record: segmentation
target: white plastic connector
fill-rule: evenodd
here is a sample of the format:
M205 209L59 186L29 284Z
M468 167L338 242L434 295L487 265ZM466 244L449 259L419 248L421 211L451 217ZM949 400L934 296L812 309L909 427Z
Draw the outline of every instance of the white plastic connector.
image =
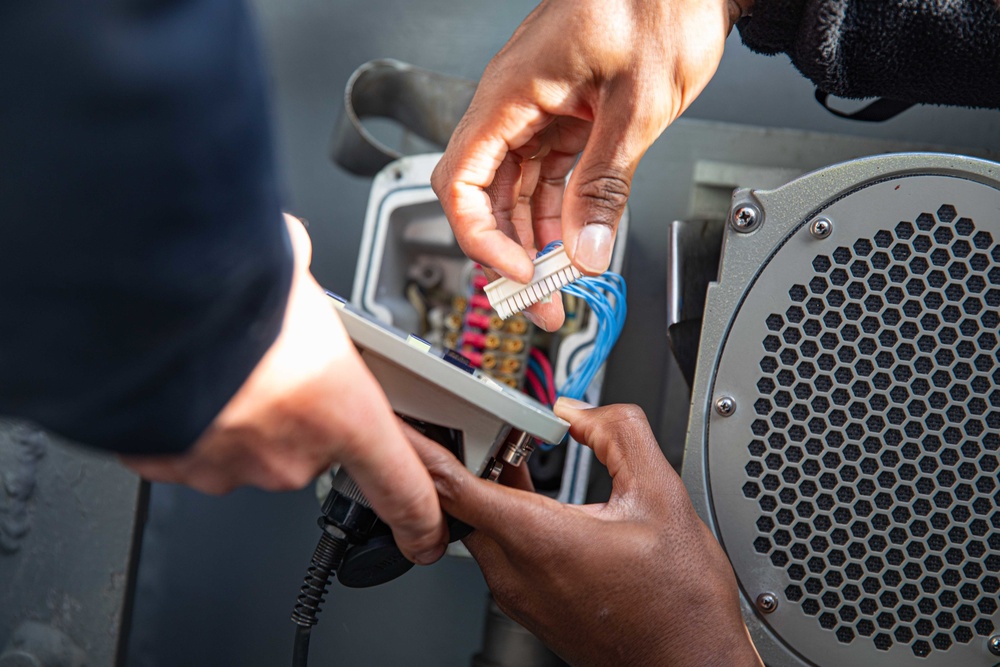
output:
M487 285L484 290L491 305L502 319L506 319L530 306L543 300L553 293L581 278L583 274L572 265L564 247L560 247L534 259L534 272L531 282L523 284L504 278L500 278Z

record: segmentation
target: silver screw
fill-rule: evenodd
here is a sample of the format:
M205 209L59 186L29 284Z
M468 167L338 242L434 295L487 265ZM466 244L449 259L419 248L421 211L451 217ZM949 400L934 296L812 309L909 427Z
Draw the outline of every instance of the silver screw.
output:
M732 224L736 231L741 232L748 232L753 230L756 226L759 220L759 213L755 207L748 205L742 205L735 210L732 217Z
M994 635L989 638L987 645L990 652L995 655L1000 656L1000 634Z
M757 596L756 603L757 608L764 614L769 614L775 611L778 605L778 599L773 593L765 592Z
M731 396L723 396L715 401L715 408L718 414L724 417L728 417L735 413L736 407L736 402Z
M815 238L822 239L827 237L832 233L833 227L833 222L826 218L820 217L812 221L809 228L810 232Z

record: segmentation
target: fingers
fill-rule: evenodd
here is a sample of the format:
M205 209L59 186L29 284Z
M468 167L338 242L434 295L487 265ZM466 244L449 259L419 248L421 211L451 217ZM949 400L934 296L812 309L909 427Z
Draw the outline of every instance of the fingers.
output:
M523 248L540 250L544 245L536 236L533 226L531 201L539 178L541 165L537 159L525 160L518 159L519 178L517 184L516 197L511 217L518 238Z
M328 298L309 273L303 270L293 286L282 334L269 353L275 373L260 379L258 391L276 392L274 428L280 440L290 440L287 434L300 426L303 436L287 443L289 451L284 457L274 456L274 448L264 448L259 457L284 461L282 467L297 471L296 478L305 478L336 460L345 465L369 500L374 510L391 527L398 546L409 559L422 564L433 562L443 554L447 541L447 531L431 479L402 433L386 397L351 342ZM254 403L244 406L247 421L255 418ZM292 395L282 390L282 383L291 382ZM272 464L271 476L279 474Z
M547 302L540 302L531 306L523 312L526 317L537 326L545 331L552 332L558 330L563 324L565 320L565 313L560 293L556 292L551 296L551 300Z
M562 240L562 208L567 176L576 162L577 153L556 152L548 155L542 163L537 184L532 197L532 218L534 233L540 248L555 240Z
M177 470L176 457L172 456L161 457L118 455L119 461L125 466L145 480L152 482L165 483L178 483L181 478L181 472Z
M508 153L497 168L492 183L485 189L491 203L491 211L497 229L507 237L519 243L525 248L531 248L533 241L531 227L518 226L518 204L523 180L522 175L521 160L512 153Z
M548 118L537 106L506 101L501 103L483 99L486 93L478 93L469 110L451 140L446 153L432 175L431 183L453 228L458 243L465 253L478 262L494 268L504 276L522 282L530 280L532 273L531 261L526 251L500 230L487 189L493 182L497 171L512 148L523 146L547 124Z
M447 530L432 480L402 431L396 418L374 380L366 381L367 371L360 362L350 402L337 408L351 411L353 423L363 425L363 431L354 433L354 440L345 447L341 461L365 494L375 511L392 529L394 540L408 559L420 564L428 564L440 559L447 545Z
M519 466L507 465L504 466L498 479L498 483L505 486L530 492L534 492L535 490L528 465L523 464Z
M614 405L596 408L582 402L559 397L554 407L554 413L570 422L570 433L575 440L592 448L597 457L607 468L613 479L614 491L612 502L618 498L631 496L651 489L664 488L665 481L673 472L663 455L641 409L634 405Z
M630 194L633 175L642 156L663 129L656 116L638 112L634 95L616 94L613 88L603 92L604 101L596 113L592 132L578 164L570 177L562 208L562 233L564 242L575 265L584 273L596 275L606 271L610 265L616 231Z
M407 426L407 436L432 477L443 509L456 518L483 532L507 549L517 544L519 534L540 534L565 507L553 500L541 495L492 483L475 476L456 458L445 449Z
M312 246L311 241L304 222L300 219L285 212L284 218L289 235L297 268L307 269L311 262Z

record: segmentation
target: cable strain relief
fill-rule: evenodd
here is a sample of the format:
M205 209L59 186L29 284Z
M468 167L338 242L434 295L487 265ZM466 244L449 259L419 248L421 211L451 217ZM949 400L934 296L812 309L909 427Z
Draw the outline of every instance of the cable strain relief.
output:
M349 542L340 530L332 526L333 530L324 530L315 549L290 619L301 627L310 628L319 622L317 617L321 610L333 574L343 561Z
M346 497L369 509L371 508L371 504L352 477L351 477L342 466L333 479L331 489Z

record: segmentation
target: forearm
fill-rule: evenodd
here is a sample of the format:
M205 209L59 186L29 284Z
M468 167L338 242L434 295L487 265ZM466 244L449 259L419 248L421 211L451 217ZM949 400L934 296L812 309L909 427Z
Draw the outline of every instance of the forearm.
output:
M956 3L943 3L926 0L916 3L888 2L866 2L859 0L756 0L751 15L738 23L743 40L751 49L766 54L787 53L795 66L825 92L847 97L885 97L902 101L1000 108L1000 4L995 0L961 0Z
M180 451L193 442L240 386L278 333L291 274L290 250L279 211L266 118L264 87L244 6L228 0L200 0L141 9L144 3L16 3L0 12L0 84L7 93L0 107L0 207L7 221L0 249L0 413L30 418L72 439L118 451L147 452Z

